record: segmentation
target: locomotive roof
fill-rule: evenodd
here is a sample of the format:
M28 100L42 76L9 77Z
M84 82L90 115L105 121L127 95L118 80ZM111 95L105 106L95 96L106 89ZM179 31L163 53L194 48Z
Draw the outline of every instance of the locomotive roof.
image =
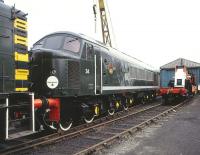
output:
M49 34L44 37L46 37L50 35L59 34L67 34L80 38L90 41L97 44L101 46L105 46L103 47L107 46L103 43L94 39L95 38L92 38L80 33L76 33L68 31L60 31L56 32Z
M118 56L119 58L129 62L132 63L138 67L141 67L147 69L147 70L156 71L156 69L140 60L125 53L120 51L119 50L108 46L101 42L96 40L93 38L87 36L83 34L71 32L69 31L59 31L57 32L56 32L49 34L44 37L42 38L44 38L50 35L59 34L68 34L79 38L84 39L96 44L105 48L109 50L109 53L113 55L114 56Z

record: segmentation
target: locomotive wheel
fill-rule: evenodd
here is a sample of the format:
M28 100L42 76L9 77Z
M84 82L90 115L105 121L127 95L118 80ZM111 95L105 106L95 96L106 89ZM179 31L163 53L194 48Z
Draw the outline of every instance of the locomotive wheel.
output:
M61 119L60 124L59 122L59 126L62 131L66 131L70 129L72 125L72 119L70 118L66 118L68 119Z
M93 121L95 117L95 115L91 112L92 113L88 113L83 116L83 119L85 123L89 123L93 122Z
M128 105L127 104L123 104L123 108L126 112L128 109Z
M141 100L141 103L144 104L146 103L144 96Z
M108 113L110 116L114 115L115 111L113 108L109 108L111 109L108 109Z
M58 124L55 122L53 122L48 120L48 116L49 110L46 110L46 111L43 116L43 120L44 124L47 128L49 128L53 130L57 130Z
M57 123L55 122L51 122L52 123L48 126L52 129L55 130L57 130Z
M127 104L129 108L130 107L134 105L134 100L135 99L131 98L127 100Z

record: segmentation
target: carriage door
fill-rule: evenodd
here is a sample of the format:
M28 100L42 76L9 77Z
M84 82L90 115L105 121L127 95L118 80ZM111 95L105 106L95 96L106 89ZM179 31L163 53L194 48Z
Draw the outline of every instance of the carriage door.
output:
M95 82L95 94L101 94L101 88L102 90L101 86L102 88L101 83L102 83L101 81L103 80L101 80L102 64L101 51L99 47L95 47L94 45L94 54L95 52L94 56L95 74L95 80L94 78Z

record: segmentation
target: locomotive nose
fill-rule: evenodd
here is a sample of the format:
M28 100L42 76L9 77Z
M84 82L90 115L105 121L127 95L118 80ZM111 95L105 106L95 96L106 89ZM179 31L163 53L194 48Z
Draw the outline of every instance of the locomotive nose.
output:
M55 66L53 59L52 53L51 52L43 51L36 51L38 52L33 52L31 59L30 66L31 64L31 81L33 84L31 89L34 91L44 92L48 92L48 88L52 90L58 87L59 81L56 75L57 72Z

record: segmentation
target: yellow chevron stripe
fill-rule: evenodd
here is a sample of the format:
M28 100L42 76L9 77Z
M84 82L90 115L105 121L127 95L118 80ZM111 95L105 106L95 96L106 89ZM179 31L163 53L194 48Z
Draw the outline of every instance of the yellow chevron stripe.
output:
M29 70L21 69L15 69L15 80L28 80Z
M15 19L14 23L14 27L19 29L22 30L27 31L27 21L22 20L18 18L16 19Z
M17 35L15 35L14 38L14 43L17 44L22 44L20 45L28 46L27 39L27 38Z

